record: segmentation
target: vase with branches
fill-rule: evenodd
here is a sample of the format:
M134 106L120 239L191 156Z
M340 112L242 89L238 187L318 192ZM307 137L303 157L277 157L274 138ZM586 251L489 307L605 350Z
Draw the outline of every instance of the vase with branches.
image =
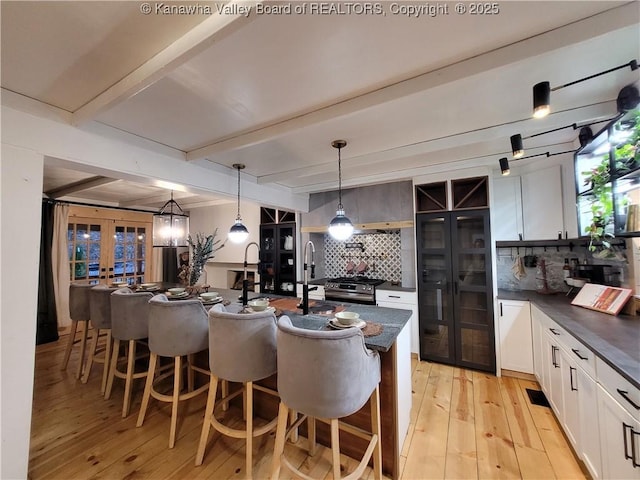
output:
M190 250L190 262L183 276L183 280L186 280L189 286L195 286L204 270L204 266L209 259L214 257L216 252L225 246L226 241L222 242L220 239L216 240L218 229L216 228L213 234L209 235L199 232L195 233L195 238L188 234L187 240Z

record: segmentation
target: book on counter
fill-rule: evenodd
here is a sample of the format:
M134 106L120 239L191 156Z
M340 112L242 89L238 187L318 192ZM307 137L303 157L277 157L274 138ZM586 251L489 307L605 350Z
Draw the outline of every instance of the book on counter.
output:
M617 315L624 306L632 294L632 290L630 289L587 283L582 288L572 302L572 305L580 306L586 308L613 315Z

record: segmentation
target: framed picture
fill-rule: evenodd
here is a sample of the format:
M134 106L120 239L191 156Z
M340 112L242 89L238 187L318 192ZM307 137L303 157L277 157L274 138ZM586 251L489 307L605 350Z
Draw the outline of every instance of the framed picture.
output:
M632 290L629 289L586 283L572 302L572 305L580 306L586 308L613 315L617 315L624 306L632 294Z

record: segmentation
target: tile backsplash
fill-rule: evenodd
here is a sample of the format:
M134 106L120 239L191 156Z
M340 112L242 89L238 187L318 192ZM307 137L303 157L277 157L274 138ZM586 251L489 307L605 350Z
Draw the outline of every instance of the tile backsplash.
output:
M325 272L327 277L337 277L347 275L347 262L352 261L356 266L361 262L365 262L369 268L362 274L372 278L379 278L390 281L402 281L401 235L399 230L381 233L370 233L354 234L348 241L337 241L328 235L324 235ZM347 248L347 244L362 243L362 251L358 248Z

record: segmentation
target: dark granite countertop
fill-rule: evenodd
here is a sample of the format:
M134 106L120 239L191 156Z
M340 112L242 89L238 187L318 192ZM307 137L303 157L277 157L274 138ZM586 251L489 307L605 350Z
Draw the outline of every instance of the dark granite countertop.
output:
M393 285L391 282L387 281L382 284L376 287L377 289L381 290L398 291L415 292L417 288L413 287L406 287L401 284Z
M571 305L571 300L563 295L543 295L533 291L512 291L500 289L498 293L498 298L504 300L516 300L529 301L535 305L553 320L566 330L624 377L640 389L640 318L626 315L613 316L584 308Z
M344 306L345 310L355 312L360 314L361 319L382 324L384 329L380 335L365 338L365 343L368 348L384 352L390 349L402 329L409 320L413 312L409 310L381 307L366 305L352 304L344 302L324 301L327 305ZM283 311L291 318L293 324L298 327L317 330L324 329L328 323L330 316L314 314L303 315L298 312ZM224 299L232 304L240 305L239 298L241 292L237 290L211 288L210 290L217 291ZM257 292L249 292L248 298L292 298L273 295L264 295Z

